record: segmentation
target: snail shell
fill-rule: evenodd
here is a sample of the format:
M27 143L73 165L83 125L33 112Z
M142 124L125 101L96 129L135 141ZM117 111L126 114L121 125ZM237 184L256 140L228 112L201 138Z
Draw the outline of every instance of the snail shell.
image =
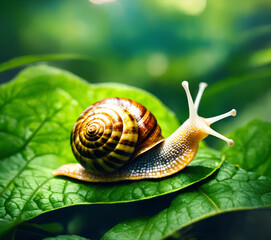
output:
M92 173L99 174L116 171L119 168L126 164L126 162L138 156L160 142L164 139L161 134L161 129L152 113L138 102L124 98L108 98L97 102L86 109L80 116L76 122L71 133L71 142L72 150L78 162Z

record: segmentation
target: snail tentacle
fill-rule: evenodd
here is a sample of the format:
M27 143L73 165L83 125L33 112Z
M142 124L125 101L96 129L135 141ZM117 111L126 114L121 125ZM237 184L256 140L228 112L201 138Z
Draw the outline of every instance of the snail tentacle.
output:
M198 111L198 106L203 92L207 85L208 84L201 83L198 95L194 105L189 89L188 82L184 81L182 84L184 88L187 95L188 102L189 108L189 119L186 121L190 121L190 125L195 125L195 127L199 133L203 138L199 139L201 140L208 136L209 134L219 138L225 141L231 146L235 143L232 139L229 139L221 134L210 128L211 124L227 117L236 115L236 111L237 110L233 109L227 113L217 116L210 118L205 118L198 116L197 109Z

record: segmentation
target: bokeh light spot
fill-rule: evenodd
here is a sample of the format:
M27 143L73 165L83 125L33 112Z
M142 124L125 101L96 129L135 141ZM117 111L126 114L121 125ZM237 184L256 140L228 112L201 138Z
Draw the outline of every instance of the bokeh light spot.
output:
M160 0L160 3L164 5L165 7L169 7L172 9L174 9L182 12L189 15L197 15L201 13L205 10L206 6L207 0L171 0L163 1L165 0Z
M96 4L101 4L110 2L114 2L116 0L89 0L91 3Z
M150 55L147 62L147 71L149 74L150 75L156 77L163 75L167 70L168 68L168 59L166 55L162 53L154 53Z
M202 12L203 12L206 7L206 0L179 0L178 3L180 9L186 13L192 15L196 15L201 13Z

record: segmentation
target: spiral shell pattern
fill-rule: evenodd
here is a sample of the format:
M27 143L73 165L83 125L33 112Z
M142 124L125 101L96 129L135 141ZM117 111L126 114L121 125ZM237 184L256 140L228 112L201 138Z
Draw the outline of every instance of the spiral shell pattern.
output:
M154 116L142 105L132 100L124 98L109 98L98 102L87 108L80 116L74 126L71 135L71 144L72 150L78 162L90 172L94 174L102 174L115 171L122 166L133 157L137 156L162 140L161 130Z
M86 112L86 111L80 116L73 129L71 136L71 143L73 152L79 163L85 167L89 171L93 173L101 173L114 171L125 164L133 154L138 138L138 129L136 121L132 115L126 110L116 105L103 104Z

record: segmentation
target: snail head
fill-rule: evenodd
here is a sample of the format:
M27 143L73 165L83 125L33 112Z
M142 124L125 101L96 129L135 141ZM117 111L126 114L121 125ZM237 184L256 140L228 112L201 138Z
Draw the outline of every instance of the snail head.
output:
M208 136L209 134L219 138L227 142L230 147L234 144L234 141L213 130L210 126L212 124L220 120L230 116L236 116L236 110L234 109L228 112L214 117L208 118L204 118L199 116L198 113L198 109L201 98L204 91L207 86L207 84L203 82L199 84L199 90L195 100L195 102L193 102L189 89L189 86L187 81L183 81L182 84L187 96L189 108L189 118L187 121L196 129L200 139L202 139Z

